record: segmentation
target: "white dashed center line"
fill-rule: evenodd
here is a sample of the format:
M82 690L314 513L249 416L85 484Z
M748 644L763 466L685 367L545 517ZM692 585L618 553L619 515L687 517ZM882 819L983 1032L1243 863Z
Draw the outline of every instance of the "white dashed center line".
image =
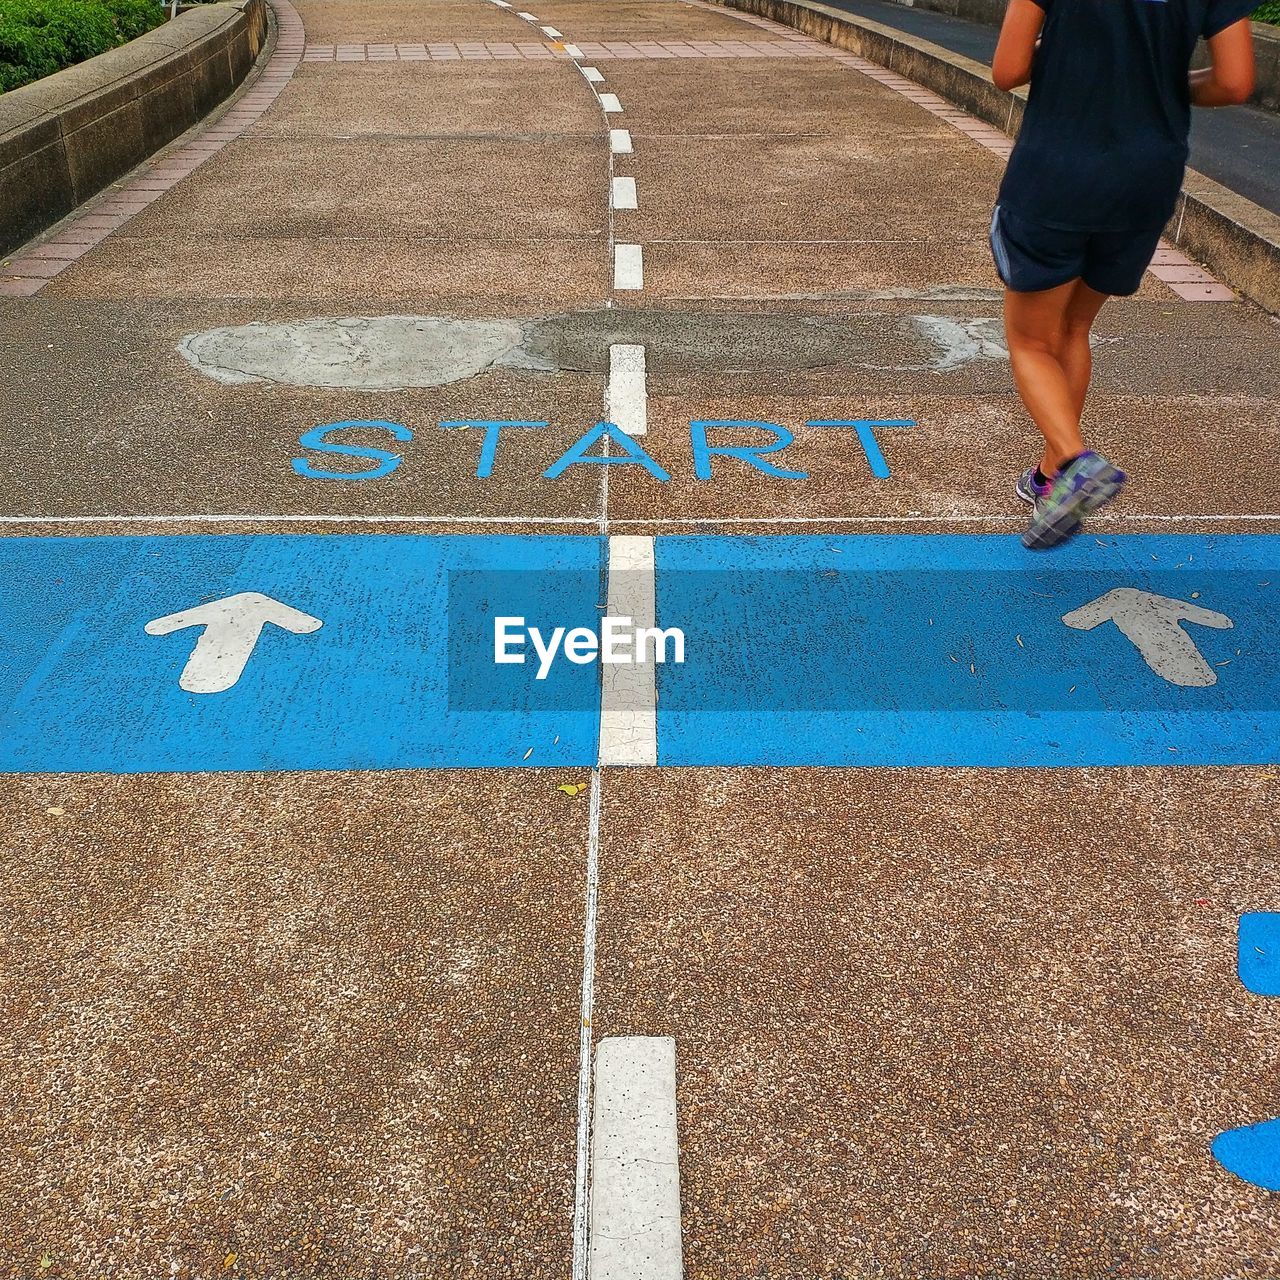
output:
M646 647L646 660L634 663L602 665L599 753L599 765L641 767L657 765L656 718L656 656ZM655 626L656 605L654 537L650 536L610 535L608 542L607 617L631 619L632 627L652 630Z
M610 129L610 151L616 155L632 153L633 149L631 137L629 131L625 129Z
M601 83L605 80L603 75L595 66L585 66L580 69L587 80L592 83Z
M615 210L634 210L638 208L636 184L634 177L625 176L612 178L612 204Z
M641 245L632 244L616 244L615 249L614 278L614 289L619 290L643 290L643 258Z
M600 95L600 101L602 108L606 114L617 113L622 113L623 109L618 97L614 94L610 93L604 93Z
M592 1154L590 1280L678 1280L683 1275L676 1100L676 1056L674 1039L666 1037L607 1037L598 1042L595 1064L595 1099Z
M647 430L647 403L645 346L637 344L613 344L610 348L610 367L605 409L608 419L629 436L643 436Z

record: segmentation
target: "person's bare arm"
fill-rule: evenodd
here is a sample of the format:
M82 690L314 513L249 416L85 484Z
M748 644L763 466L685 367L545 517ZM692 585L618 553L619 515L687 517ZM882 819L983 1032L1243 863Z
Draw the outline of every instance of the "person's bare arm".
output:
M996 86L1004 90L1011 90L1029 82L1038 38L1045 19L1045 10L1032 0L1010 0L1003 22L992 66L992 77Z
M1243 104L1248 100L1254 89L1255 69L1252 30L1248 19L1241 19L1207 40L1212 65L1208 68L1190 72L1191 101L1197 106L1212 107Z

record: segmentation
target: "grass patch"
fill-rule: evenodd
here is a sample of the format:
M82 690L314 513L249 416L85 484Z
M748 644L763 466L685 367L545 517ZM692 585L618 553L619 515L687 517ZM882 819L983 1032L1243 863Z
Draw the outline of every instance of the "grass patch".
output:
M0 0L0 92L8 91L82 61L124 43L163 23L167 10L156 0Z

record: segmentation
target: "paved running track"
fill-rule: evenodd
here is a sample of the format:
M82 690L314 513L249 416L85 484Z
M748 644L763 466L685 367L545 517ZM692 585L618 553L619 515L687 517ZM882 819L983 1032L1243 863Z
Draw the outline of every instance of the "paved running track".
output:
M1280 910L1280 630L1280 365L1276 323L1171 251L1100 323L1091 432L1134 478L1122 499L1062 553L1024 554L1012 477L1034 456L1003 348L985 231L1006 145L999 135L882 70L771 24L686 0L536 0L528 15L491 0L274 0L279 39L268 66L225 112L0 269L0 557L8 590L0 608L0 1075L2 1277L585 1277L585 1068L603 1036L675 1038L684 1265L689 1280L931 1278L1214 1280L1280 1275L1280 1193L1228 1171L1210 1152L1219 1133L1280 1116L1280 1004L1237 976L1238 918ZM492 617L592 626L608 611L685 629L687 662L642 670L493 663Z

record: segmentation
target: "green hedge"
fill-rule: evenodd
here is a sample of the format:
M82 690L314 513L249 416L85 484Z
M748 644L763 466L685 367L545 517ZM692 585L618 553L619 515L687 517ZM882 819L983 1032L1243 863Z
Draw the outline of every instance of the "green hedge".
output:
M1280 0L1266 0L1254 13L1252 17L1256 21L1280 24Z
M161 24L168 14L158 0L0 0L0 93L18 87L120 45Z

